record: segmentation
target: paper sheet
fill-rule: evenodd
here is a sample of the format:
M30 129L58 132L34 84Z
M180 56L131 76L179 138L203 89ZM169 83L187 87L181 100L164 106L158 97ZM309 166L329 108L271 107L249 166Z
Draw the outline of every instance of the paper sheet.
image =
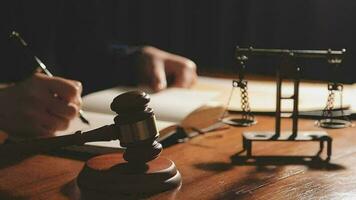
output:
M254 112L275 112L276 106L276 82L270 81L248 81L248 94L251 110ZM328 96L327 83L301 83L299 89L299 111L310 111L323 110L326 105ZM356 89L356 85L344 85L342 108L354 107L356 99L355 97ZM231 91L232 87L232 80L205 77L207 78L200 78L199 81L206 84L211 84ZM232 111L241 111L241 93L239 88L236 88L233 93L228 109ZM282 85L282 95L286 97L293 95L293 84L290 82L284 82ZM282 100L282 111L292 111L293 103L291 100ZM335 101L334 108L341 108L341 97L339 92L335 92Z
M176 88L171 88L160 92L152 94L150 94L151 100L149 106L153 109L157 119L164 121L169 121L178 123L182 120L189 114L215 97L220 93L216 91L202 91L186 89ZM134 88L123 88L117 87L87 95L83 99L83 109L94 112L107 113L114 114L110 109L110 105L113 99L118 95L126 91L135 90Z

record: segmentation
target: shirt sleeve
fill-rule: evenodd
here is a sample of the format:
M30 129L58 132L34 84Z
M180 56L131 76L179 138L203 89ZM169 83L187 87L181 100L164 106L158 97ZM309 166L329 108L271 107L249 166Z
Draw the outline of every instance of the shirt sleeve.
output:
M61 76L81 81L83 85L83 94L85 94L99 90L105 89L119 85L133 85L137 83L137 71L135 68L135 62L140 51L140 46L127 45L122 42L117 42L113 33L113 23L109 22L112 17L108 14L108 10L102 9L100 5L89 1L85 4L74 2L63 4L62 9L59 14L57 21L55 40L56 67L61 67Z

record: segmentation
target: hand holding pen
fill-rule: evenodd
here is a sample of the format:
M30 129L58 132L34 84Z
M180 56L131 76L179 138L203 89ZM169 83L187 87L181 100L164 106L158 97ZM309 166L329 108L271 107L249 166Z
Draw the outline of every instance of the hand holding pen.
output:
M56 131L67 129L71 120L77 116L82 102L80 97L81 91L81 85L79 82L61 78L59 77L49 77L42 73L36 73L24 80L6 88L0 91L0 122L1 128L12 135L19 136L26 136L30 137L35 136L52 136Z
M75 118L80 113L81 101L80 95L82 90L80 82L53 76L38 58L34 56L34 58L45 74L41 73L35 73L22 81L0 91L0 108L2 112L0 114L0 125L2 129L11 133L18 133L22 135L28 135L32 136L37 135L49 135L58 130L63 130L67 128L71 119ZM86 120L83 116L82 120ZM19 36L18 38L22 40Z

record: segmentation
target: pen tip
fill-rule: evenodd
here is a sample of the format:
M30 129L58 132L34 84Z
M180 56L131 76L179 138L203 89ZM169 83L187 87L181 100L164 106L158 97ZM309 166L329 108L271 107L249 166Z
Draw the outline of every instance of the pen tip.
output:
M80 114L80 118L82 122L88 125L90 125L90 122L85 118L81 115Z
M88 125L90 125L89 119L88 121L84 116L84 114L82 110L79 110L79 116L82 122Z

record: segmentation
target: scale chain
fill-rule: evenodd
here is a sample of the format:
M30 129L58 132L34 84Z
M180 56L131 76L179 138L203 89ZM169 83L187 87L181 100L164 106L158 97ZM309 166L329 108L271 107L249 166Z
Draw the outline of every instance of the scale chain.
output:
M249 103L248 90L247 81L245 80L241 80L237 82L240 89L241 95L241 108L243 113L242 114L242 118L246 120L253 120L254 118L254 117L251 113L250 105Z
M333 90L329 90L329 92L327 100L327 104L324 110L323 116L329 118L333 117L332 116L332 110L334 109L335 93Z
M334 102L335 104L335 91L342 92L343 90L343 86L342 84L334 83L328 83L328 93L327 103L324 109L323 113L323 117L331 118L333 117L333 113L332 113L335 107ZM342 101L342 96L341 99Z

